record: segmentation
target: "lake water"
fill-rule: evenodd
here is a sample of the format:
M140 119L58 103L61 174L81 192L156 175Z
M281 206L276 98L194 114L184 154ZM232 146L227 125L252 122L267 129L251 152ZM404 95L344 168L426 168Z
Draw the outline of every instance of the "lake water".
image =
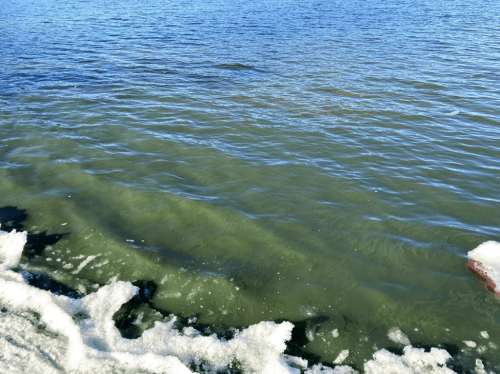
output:
M3 227L8 226L13 211L22 216L24 230L38 238L51 235L50 244L23 257L21 269L32 274L42 274L84 295L116 281L153 281L157 287L149 308L175 314L216 331L247 327L263 321L289 321L304 329L307 338L296 345L296 353L330 365L344 349L350 353L343 363L359 369L381 348L401 349L387 332L398 327L414 346L447 347L456 365L468 370L479 356L490 370L500 371L500 302L464 268L468 252L486 240L500 240L500 3L493 1L370 0L144 1L13 0L0 2L0 208ZM139 332L152 326L155 313L146 314L137 326Z

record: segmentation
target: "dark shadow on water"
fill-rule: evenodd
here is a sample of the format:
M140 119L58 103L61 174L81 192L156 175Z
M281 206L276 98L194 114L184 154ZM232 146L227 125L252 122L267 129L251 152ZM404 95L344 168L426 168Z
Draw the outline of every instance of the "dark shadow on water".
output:
M329 318L325 316L317 316L297 321L291 321L294 326L291 338L286 344L286 349L284 353L292 356L299 357L308 361L308 368L320 363L325 367L335 368L337 365L326 362L322 362L320 356L311 353L306 351L305 347L309 341L308 335L314 334L318 331L322 324L329 320ZM280 319L275 321L277 323L281 323L288 320ZM353 365L349 365L354 369L359 371L359 368Z
M27 233L27 242L25 245L23 252L23 257L29 260L33 259L35 256L42 255L46 247L56 243L64 236L68 233L54 234L49 234L45 231L40 233ZM0 216L1 230L3 231L10 232L14 230L19 231L24 231L24 222L28 217L25 209L21 209L11 206L5 206L0 208Z
M64 284L53 279L47 275L39 273L29 272L22 272L22 274L27 283L32 286L44 290L49 291L54 294L67 296L71 298L77 299L83 297L81 293L76 290L65 285Z
M144 307L152 308L151 300L157 288L156 282L143 280L139 280L132 283L139 288L139 292L130 300L121 306L119 310L114 314L113 319L122 337L129 339L134 339L138 338L142 335L142 331L135 323L138 319Z
M83 296L77 291L53 279L47 275L40 273L23 271L22 274L27 283L30 285L43 290L46 290L58 295L64 295L73 298L79 298ZM46 231L38 234L27 233L27 242L24 247L23 252L23 257L29 260L38 255L41 255L47 246L54 244L67 234L47 234ZM24 222L28 217L25 209L21 209L11 206L0 207L0 222L2 231L11 232L14 230L19 231L24 231Z
M139 288L138 293L130 300L126 303L114 314L113 319L122 337L129 339L135 339L141 336L144 329L138 326L138 321L141 317L140 316L149 311L153 311L167 319L171 317L172 313L168 311L156 308L151 301L157 289L157 285L154 281L148 280L138 280L131 283ZM177 321L172 325L175 329L181 332L186 327L192 327L198 331L204 336L208 336L216 334L219 339L222 338L228 340L234 337L235 328L227 328L221 325L196 323L199 315L184 317L177 316Z
M50 246L58 242L63 236L68 234L51 234L47 235L45 230L44 232L36 234L27 234L27 242L25 246L23 251L23 255L29 259L31 259L42 254L47 246Z
M293 321L294 327L292 331L292 336L290 340L287 344L287 348L284 353L315 362L319 362L320 357L306 352L303 349L309 341L307 335L315 332L319 328L321 324L328 320L328 317L323 316L319 316L298 321ZM284 319L275 320L276 323L281 323L287 321Z
M3 231L10 232L15 229L17 231L23 231L23 223L27 218L26 209L19 209L15 207L9 206L4 207L0 207L0 216L1 230Z

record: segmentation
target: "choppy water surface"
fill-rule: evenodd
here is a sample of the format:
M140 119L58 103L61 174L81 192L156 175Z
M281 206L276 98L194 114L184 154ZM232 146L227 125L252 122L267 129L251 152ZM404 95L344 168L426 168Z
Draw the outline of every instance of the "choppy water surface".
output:
M472 357L480 355L499 370L499 351L479 335L486 330L494 343L500 344L500 304L464 268L466 253L484 241L500 239L500 43L500 6L495 1L270 1L169 1L153 2L39 1L17 0L0 4L0 205L26 209L25 230L67 235L25 264L85 293L113 280L154 280L158 285L153 305L181 316L198 316L200 322L231 327L247 326L265 320L308 320L308 341L304 349L331 363L343 348L351 351L346 363L359 366L376 349L395 345L386 335L389 328L398 327L413 341L431 345L452 344ZM478 342L475 348L468 347L463 340Z

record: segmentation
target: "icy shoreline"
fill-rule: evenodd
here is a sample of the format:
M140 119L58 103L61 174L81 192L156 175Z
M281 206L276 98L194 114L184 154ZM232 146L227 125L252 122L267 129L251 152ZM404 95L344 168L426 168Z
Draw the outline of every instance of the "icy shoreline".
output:
M341 352L334 368L326 367L320 364L308 368L308 361L301 358L285 355L286 341L290 340L293 327L291 322L261 322L236 333L232 339L219 338L215 335L203 336L194 327L186 327L181 331L174 329L175 316L167 323L156 322L154 327L145 331L138 339L127 339L122 337L113 320L113 315L138 292L138 288L128 282L118 282L108 285L80 299L75 299L36 288L27 284L22 275L13 270L19 263L27 236L26 232L13 232L0 232L0 371L7 373L79 373L90 372L109 373L113 372L132 373L219 373L223 372L313 374L345 374L358 372L349 366L340 366L349 354L347 350ZM382 348L373 354L373 359L364 364L363 372L371 374L382 373L455 373L445 365L452 356L444 349L432 348L428 353L422 348L413 348L401 331L391 331L394 339L406 344L401 357ZM475 373L481 374L486 373L480 360L476 360Z

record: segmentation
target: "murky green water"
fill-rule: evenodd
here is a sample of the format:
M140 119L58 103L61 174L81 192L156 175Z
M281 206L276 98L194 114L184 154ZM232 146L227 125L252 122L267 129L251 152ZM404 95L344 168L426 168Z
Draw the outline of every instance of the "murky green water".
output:
M480 331L488 330L492 342L500 342L500 304L465 269L466 253L484 241L500 238L500 124L499 120L500 82L500 8L497 2L433 1L346 1L170 2L67 2L18 0L0 4L0 206L15 206L28 212L25 230L65 236L25 265L38 270L84 293L113 280L154 280L158 285L154 306L182 316L197 316L202 323L236 327L283 318L293 321L324 317L310 321L308 351L330 363L346 347L352 352L346 362L358 365L378 348L394 345L387 337L388 329L399 326L412 342L456 344L466 355L481 355L498 368L498 350L480 339ZM478 348L466 347L464 340L478 341Z

